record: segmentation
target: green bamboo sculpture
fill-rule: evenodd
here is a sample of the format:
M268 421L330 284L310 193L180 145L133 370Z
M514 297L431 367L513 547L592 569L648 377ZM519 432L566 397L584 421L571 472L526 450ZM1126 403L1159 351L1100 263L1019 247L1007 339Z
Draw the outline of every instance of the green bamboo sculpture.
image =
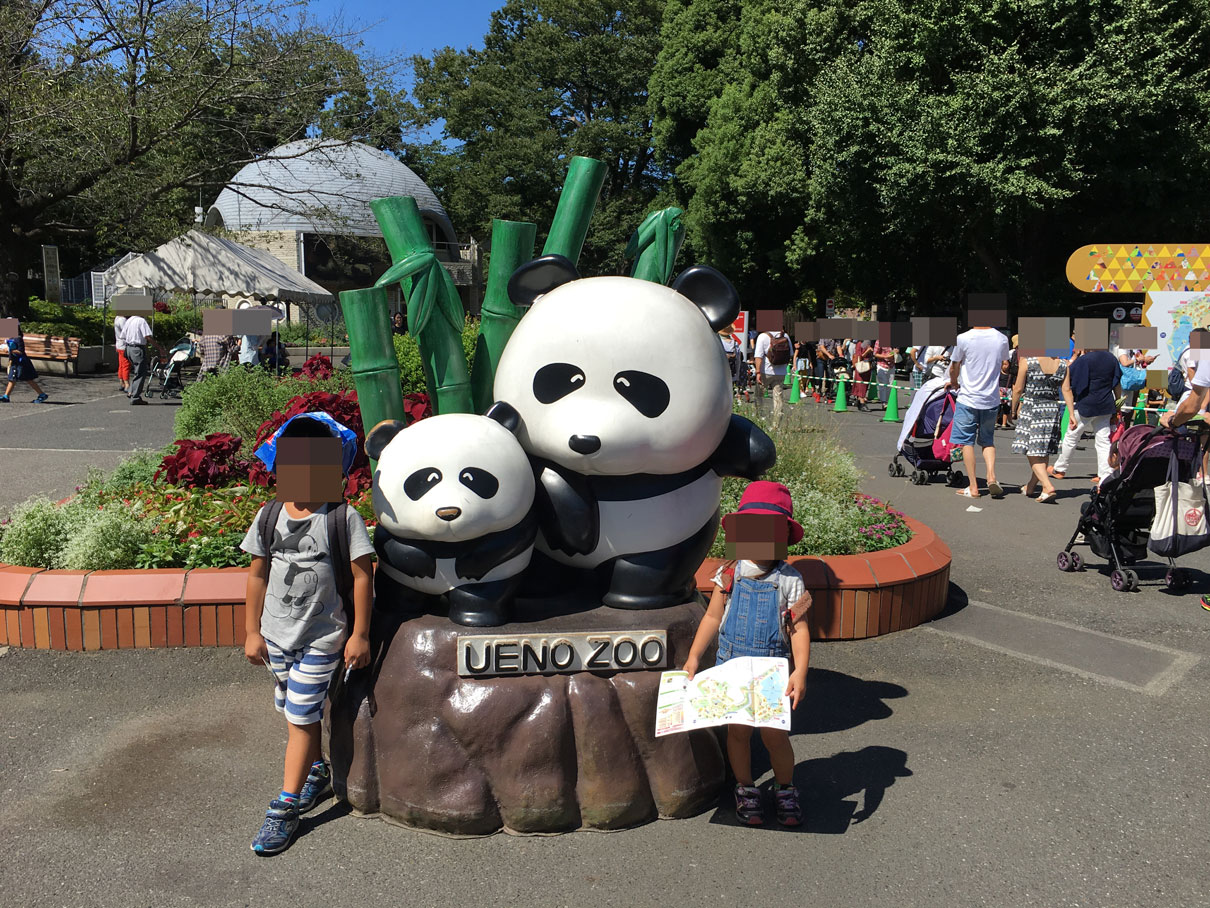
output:
M626 258L635 260L631 272L631 277L665 284L671 279L675 262L684 240L685 230L682 220L683 210L675 206L650 213L631 237L625 251Z
M392 339L387 293L380 288L340 292L339 299L349 333L352 368L364 429L367 434L379 422L390 419L405 421L399 366ZM376 470L376 464L371 460L371 469Z
M394 264L375 284L378 289L399 281L406 295L409 330L417 340L433 410L436 414L474 412L467 364L460 337L466 316L451 277L434 253L415 200L408 196L372 200L370 205L380 225Z
M471 377L472 395L475 412L483 414L494 401L493 388L495 371L504 347L523 314L523 309L512 304L508 297L507 284L510 276L518 267L532 258L536 235L535 224L495 219L493 223L488 279L483 302Z
M574 157L569 166L568 175L555 212L547 239L543 249L543 255L556 254L563 255L574 263L578 261L592 216L606 175L606 166L602 161L584 157Z

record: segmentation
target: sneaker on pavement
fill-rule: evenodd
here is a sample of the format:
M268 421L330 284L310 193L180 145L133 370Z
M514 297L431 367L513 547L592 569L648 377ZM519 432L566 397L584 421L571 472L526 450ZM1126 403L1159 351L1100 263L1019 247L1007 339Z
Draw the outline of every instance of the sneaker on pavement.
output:
M321 769L312 767L300 792L297 808L300 815L308 812L329 793L331 786L331 773L327 764L323 763Z
M290 844L299 826L299 811L295 803L275 799L271 802L262 826L251 844L251 850L260 855L273 855L285 850Z
M799 796L797 788L792 785L782 788L775 789L775 803L777 820L780 825L790 827L802 825L802 811L799 802Z
M8 395L0 395L0 403L7 403L11 402Z
M765 823L762 795L759 788L752 786L737 785L735 789L736 817L741 824L753 826L761 825Z
M45 402L48 398L48 394L42 393L35 398L32 402L35 403L41 403Z

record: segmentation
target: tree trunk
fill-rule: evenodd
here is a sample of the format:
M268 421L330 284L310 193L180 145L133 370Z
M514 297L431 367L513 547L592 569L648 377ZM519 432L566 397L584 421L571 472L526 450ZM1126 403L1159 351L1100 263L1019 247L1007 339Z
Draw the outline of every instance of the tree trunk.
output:
M20 250L15 238L11 235L0 240L0 318L29 318L28 283L25 273L29 267L29 263Z

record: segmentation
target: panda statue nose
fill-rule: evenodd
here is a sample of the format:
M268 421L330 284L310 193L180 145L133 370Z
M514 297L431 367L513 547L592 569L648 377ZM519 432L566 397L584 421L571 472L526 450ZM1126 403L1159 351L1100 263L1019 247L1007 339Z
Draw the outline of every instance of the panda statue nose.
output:
M577 453L585 455L594 453L600 449L601 445L600 438L596 436L588 435L573 435L569 441L570 448Z
M436 510L436 515L443 520L448 521L452 521L461 515L461 509L457 507L444 507Z

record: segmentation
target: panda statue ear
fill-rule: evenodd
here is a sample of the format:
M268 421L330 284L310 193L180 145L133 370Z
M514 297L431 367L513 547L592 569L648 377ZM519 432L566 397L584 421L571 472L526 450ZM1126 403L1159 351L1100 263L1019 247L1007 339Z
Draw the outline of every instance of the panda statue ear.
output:
M491 405L484 415L496 421L510 432L515 435L520 425L520 415L514 407L504 401L498 401Z
M694 303L705 315L713 330L717 331L731 324L739 314L740 304L738 293L728 279L714 268L703 265L694 265L681 272L670 286Z
M550 254L533 260L519 267L510 277L507 288L509 298L514 305L531 306L537 298L563 284L579 279L580 275L574 263L562 255Z
M379 459L384 449L395 436L405 428L405 423L398 420L383 420L374 426L366 436L364 447L368 457L375 461Z

